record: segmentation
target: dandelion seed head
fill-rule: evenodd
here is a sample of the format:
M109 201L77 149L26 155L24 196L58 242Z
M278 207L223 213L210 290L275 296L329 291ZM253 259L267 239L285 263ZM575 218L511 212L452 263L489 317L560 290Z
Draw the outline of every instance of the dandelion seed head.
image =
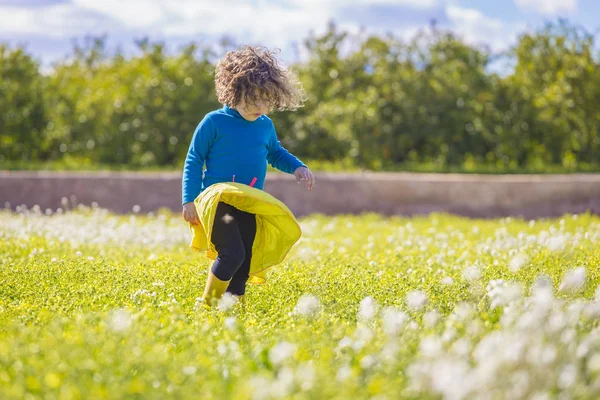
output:
M235 305L238 301L231 293L227 292L219 299L218 304L218 310L221 311L226 311Z
M503 279L489 281L487 288L487 292L491 302L491 309L505 306L522 298L523 290L522 285L516 282L510 283L506 283Z
M366 370L370 369L375 366L377 362L376 358L372 355L368 355L362 358L361 357L360 364L361 368Z
M424 325L425 327L430 329L434 327L438 322L441 318L441 314L436 310L431 310L426 313L423 318Z
M296 380L299 382L301 390L306 391L311 390L313 387L316 374L315 368L309 363L303 363L297 367L295 375L296 375Z
M561 371L558 378L558 387L564 390L570 389L576 383L577 377L577 370L576 366L572 364L567 364L569 365L564 366Z
M481 272L479 268L475 265L470 265L464 269L462 275L465 280L470 281L470 282L475 281L481 277Z
M443 344L439 337L431 335L424 338L420 343L419 348L423 356L431 358L438 356L442 352L443 348Z
M454 279L451 277L445 276L447 277L442 278L441 283L446 286L452 285L454 283Z
M378 309L378 304L373 298L369 296L364 298L360 303L357 318L361 321L367 322L373 319L377 313Z
M398 309L394 307L385 307L382 311L382 316L384 332L388 335L393 336L398 334L404 327L409 320L409 316L405 313Z
M580 267L567 271L563 277L563 279L559 288L560 292L573 292L577 291L582 288L586 281L586 271L585 267Z
M353 340L349 337L344 337L338 342L338 346L337 347L338 351L347 348L352 347L353 343Z
M296 350L296 345L288 342L283 341L273 346L269 352L269 358L272 363L276 365L280 365L288 359L293 356Z
M406 299L408 307L415 311L422 309L426 305L428 300L425 292L420 290L413 290L406 295Z
M560 236L553 236L548 239L546 243L546 247L551 251L555 252L563 250L566 247L567 237L562 235Z
M339 382L343 382L347 380L352 376L352 372L350 367L346 366L343 366L337 371L336 376L336 380Z
M294 313L304 316L313 316L319 311L320 305L319 301L317 297L312 295L304 295L300 297L294 310Z
M587 363L589 370L597 373L600 372L600 353L594 353L589 359Z
M234 317L227 317L224 322L226 329L230 330L231 331L235 329L237 324L236 318Z
M187 366L183 368L183 373L186 375L192 375L196 374L197 368L193 366Z
M510 261L509 265L509 269L514 273L518 272L522 267L526 265L529 260L529 258L526 254L522 253L520 253L513 257Z
M133 317L130 312L122 308L114 310L108 315L107 320L107 326L111 331L116 332L124 332L130 329L133 323Z

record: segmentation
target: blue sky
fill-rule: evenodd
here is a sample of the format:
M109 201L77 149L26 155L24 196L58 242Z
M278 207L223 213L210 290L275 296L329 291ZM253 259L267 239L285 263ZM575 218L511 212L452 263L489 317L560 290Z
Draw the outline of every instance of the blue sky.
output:
M511 47L519 33L538 28L546 21L564 17L594 33L600 29L600 1L594 0L304 0L6 0L0 0L0 42L7 42L12 45L26 44L30 52L47 64L71 52L73 39L82 39L86 34L107 35L111 46L121 45L125 50L133 48L133 40L144 36L165 42L173 47L190 42L213 43L224 35L234 38L239 43L261 44L282 48L282 57L293 61L298 55L292 52L292 43L301 43L311 32L320 33L326 29L328 21L334 20L340 27L354 33L363 28L368 32L379 33L391 32L406 39L435 19L441 27L452 29L470 43L489 46L497 52Z

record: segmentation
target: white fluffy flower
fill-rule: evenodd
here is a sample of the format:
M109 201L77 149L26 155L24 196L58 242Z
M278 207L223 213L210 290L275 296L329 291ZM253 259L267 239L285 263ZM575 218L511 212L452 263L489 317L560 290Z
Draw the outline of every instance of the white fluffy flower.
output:
M230 330L234 330L236 326L237 322L235 317L227 317L224 322L226 329Z
M470 375L470 367L466 361L460 360L447 359L443 358L433 364L431 369L432 389L436 392L442 394L444 399L467 399L473 385Z
M284 362L294 354L296 350L296 345L285 341L279 343L272 347L269 353L269 358L272 363L276 365L279 365Z
M522 298L523 290L521 285L517 283L506 284L502 279L490 281L487 287L487 292L491 302L491 309L505 306Z
M375 357L372 355L367 355L360 360L360 364L361 368L365 369L369 369L376 365L377 361Z
M350 378L352 374L351 368L347 366L343 366L338 370L336 374L336 378L339 382L343 382Z
M509 265L509 269L514 273L515 273L523 267L529 260L528 256L524 253L520 253L511 259Z
M560 292L574 292L582 288L585 283L586 279L586 271L585 267L579 267L566 272L559 288Z
M442 278L441 283L446 286L451 285L454 283L454 279L451 277L445 276L447 277Z
M373 339L374 335L373 331L367 326L361 324L355 332L356 340L352 342L352 348L356 351L360 350L368 343Z
M296 380L300 385L301 389L306 391L312 389L315 380L316 374L315 369L312 364L308 363L303 363L297 367L296 372Z
M406 294L406 300L408 305L411 309L416 311L422 309L427 303L427 297L426 293L420 290L414 290Z
M577 379L577 367L572 364L568 364L563 367L559 375L558 380L558 385L561 389L565 390L570 388L576 383Z
M600 353L594 353L589 359L587 363L588 368L590 371L597 372L595 373L600 372Z
M238 301L231 293L227 292L219 299L218 304L218 310L221 311L225 311L229 309L237 303Z
M260 400L267 399L271 398L271 381L265 377L259 376L253 376L250 382L250 387L252 391L252 399L256 400Z
M464 358L469 356L471 351L472 351L472 343L466 338L465 337L458 339L452 346L452 353L453 353L458 356Z
M196 367L192 366L187 366L183 368L183 373L186 375L194 375L197 371Z
M373 298L369 296L364 298L360 303L357 317L361 321L367 322L373 319L377 313L378 309L378 304Z
M534 310L540 317L548 312L552 309L554 302L554 296L553 292L552 283L548 277L544 276L539 276L536 280L532 288L532 295L529 301L534 305Z
M383 327L386 334L393 336L398 334L404 327L406 323L409 319L408 315L400 310L394 307L385 307L382 312Z
M586 305L584 309L584 316L590 319L600 318L600 301L596 300L596 301Z
M434 335L431 335L424 338L420 343L419 348L423 356L430 358L433 358L441 354L443 350L443 344L440 338Z
M294 310L294 313L304 316L312 316L318 312L320 307L319 299L315 296L311 295L304 295L300 297Z
M437 324L441 317L441 314L436 310L431 310L426 313L423 318L423 322L425 327L428 328L432 328Z
M466 267L463 271L462 275L465 280L470 281L474 281L480 278L481 276L481 272L479 268L475 265L471 265L471 266Z
M469 323L472 319L476 312L475 308L474 308L473 304L466 302L462 302L457 304L449 318L449 322L454 322L460 324Z
M297 254L297 257L303 261L307 262L314 258L316 254L316 253L313 249L308 247L303 247L305 248L300 249Z
M279 398L283 398L288 396L293 389L294 381L294 374L292 368L284 367L278 372L277 377L270 386L270 393L272 397Z
M551 251L557 251L564 250L567 241L567 237L563 235L559 236L553 236L548 239L546 243L546 247Z
M133 317L130 312L126 310L121 308L112 311L109 315L107 319L107 327L114 332L123 332L128 330L132 326L133 322Z
M353 340L349 337L345 336L347 337L342 338L338 343L337 349L335 350L339 351L343 350L343 349L351 347L353 344Z

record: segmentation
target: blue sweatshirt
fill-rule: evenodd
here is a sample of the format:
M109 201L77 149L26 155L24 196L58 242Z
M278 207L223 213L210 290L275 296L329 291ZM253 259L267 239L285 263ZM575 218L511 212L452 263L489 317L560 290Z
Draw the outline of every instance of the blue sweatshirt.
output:
M275 168L287 173L293 174L298 167L305 166L301 161L281 146L271 119L264 115L253 121L247 121L235 109L225 106L223 108L208 113L199 124L194 133L184 165L182 181L182 204L193 201L204 189L215 183L234 181L248 185L256 178L254 187L263 190L267 169L267 161ZM206 162L206 169L203 174L203 167Z

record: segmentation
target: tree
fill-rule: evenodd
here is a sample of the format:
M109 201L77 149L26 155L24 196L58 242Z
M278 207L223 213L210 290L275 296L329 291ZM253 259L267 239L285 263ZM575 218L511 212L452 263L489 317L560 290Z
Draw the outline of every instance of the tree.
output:
M46 156L45 142L42 134L47 124L45 96L45 80L39 72L39 64L22 47L10 48L6 45L0 44L0 161L3 159L28 161L37 158L42 158Z

